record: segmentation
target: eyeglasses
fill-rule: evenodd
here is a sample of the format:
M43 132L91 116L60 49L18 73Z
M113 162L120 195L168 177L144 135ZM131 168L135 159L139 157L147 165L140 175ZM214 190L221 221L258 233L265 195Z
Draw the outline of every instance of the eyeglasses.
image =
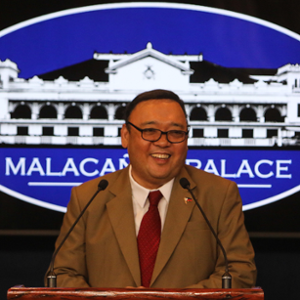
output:
M156 142L157 141L161 138L162 134L166 134L166 136L167 140L171 143L179 143L183 142L188 134L188 131L174 130L166 131L162 131L158 129L152 128L147 128L143 129L139 128L130 122L128 120L127 123L128 124L132 126L136 129L141 132L141 136L144 140L152 142Z

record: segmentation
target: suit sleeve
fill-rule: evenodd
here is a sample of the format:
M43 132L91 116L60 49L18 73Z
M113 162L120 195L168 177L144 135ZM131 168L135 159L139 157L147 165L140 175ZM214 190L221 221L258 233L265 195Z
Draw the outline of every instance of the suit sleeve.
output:
M229 271L232 277L232 288L250 288L254 286L256 281L256 267L254 261L254 251L244 224L244 216L242 210L242 202L236 184L230 181L223 200L221 209L218 218L217 234L227 254L229 265ZM221 288L222 276L225 272L225 261L220 248L219 248L214 272L206 279L194 285L188 286L188 288Z
M58 253L55 260L54 267L54 271L57 276L57 287L89 287L87 273L85 258L85 225L82 217L81 218ZM59 235L55 245L57 248L80 213L84 209L80 206L76 192L76 188L72 188L71 196Z

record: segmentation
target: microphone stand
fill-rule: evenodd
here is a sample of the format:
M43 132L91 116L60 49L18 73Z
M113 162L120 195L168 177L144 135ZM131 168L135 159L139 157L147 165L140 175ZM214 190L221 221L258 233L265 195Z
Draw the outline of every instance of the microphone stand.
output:
M229 272L228 261L227 257L226 252L221 242L205 214L190 188L190 184L188 180L185 178L180 178L180 183L183 188L188 190L192 197L195 202L196 205L200 211L209 227L215 238L223 254L225 262L225 272L222 277L222 288L227 289L231 288L231 285L232 277Z
M52 288L57 286L57 276L54 271L54 262L57 254L61 248L80 219L88 207L100 191L105 190L108 185L108 181L104 179L99 182L97 191L95 193L83 209L69 230L62 241L56 249L54 253L53 254L50 265L50 270L47 276L47 286Z

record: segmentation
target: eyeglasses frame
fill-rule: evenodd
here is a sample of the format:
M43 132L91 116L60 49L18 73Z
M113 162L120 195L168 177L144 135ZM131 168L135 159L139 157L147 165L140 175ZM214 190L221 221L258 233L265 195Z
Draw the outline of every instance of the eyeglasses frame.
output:
M174 142L170 141L168 137L168 133L172 131L179 131L185 133L186 137L188 135L189 131L190 130L185 131L181 130L175 130L163 131L159 129L155 128L148 128L142 129L138 127L132 123L128 121L126 123L127 126L128 124L132 126L136 129L141 132L141 138L149 142L156 142L161 138L163 134L165 134L168 142L172 144L178 144L184 142L185 138L182 141L178 142ZM153 141L148 140L143 137L143 132L148 129L154 129L161 132L159 133L161 133L158 139Z

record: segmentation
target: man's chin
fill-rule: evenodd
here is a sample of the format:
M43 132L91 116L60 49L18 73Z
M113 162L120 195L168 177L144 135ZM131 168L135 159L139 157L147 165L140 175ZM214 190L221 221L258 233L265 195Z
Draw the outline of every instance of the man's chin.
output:
M174 176L170 175L172 174L161 173L157 172L158 173L153 173L152 176L152 182L156 184L159 184L160 186L166 183L171 180Z

